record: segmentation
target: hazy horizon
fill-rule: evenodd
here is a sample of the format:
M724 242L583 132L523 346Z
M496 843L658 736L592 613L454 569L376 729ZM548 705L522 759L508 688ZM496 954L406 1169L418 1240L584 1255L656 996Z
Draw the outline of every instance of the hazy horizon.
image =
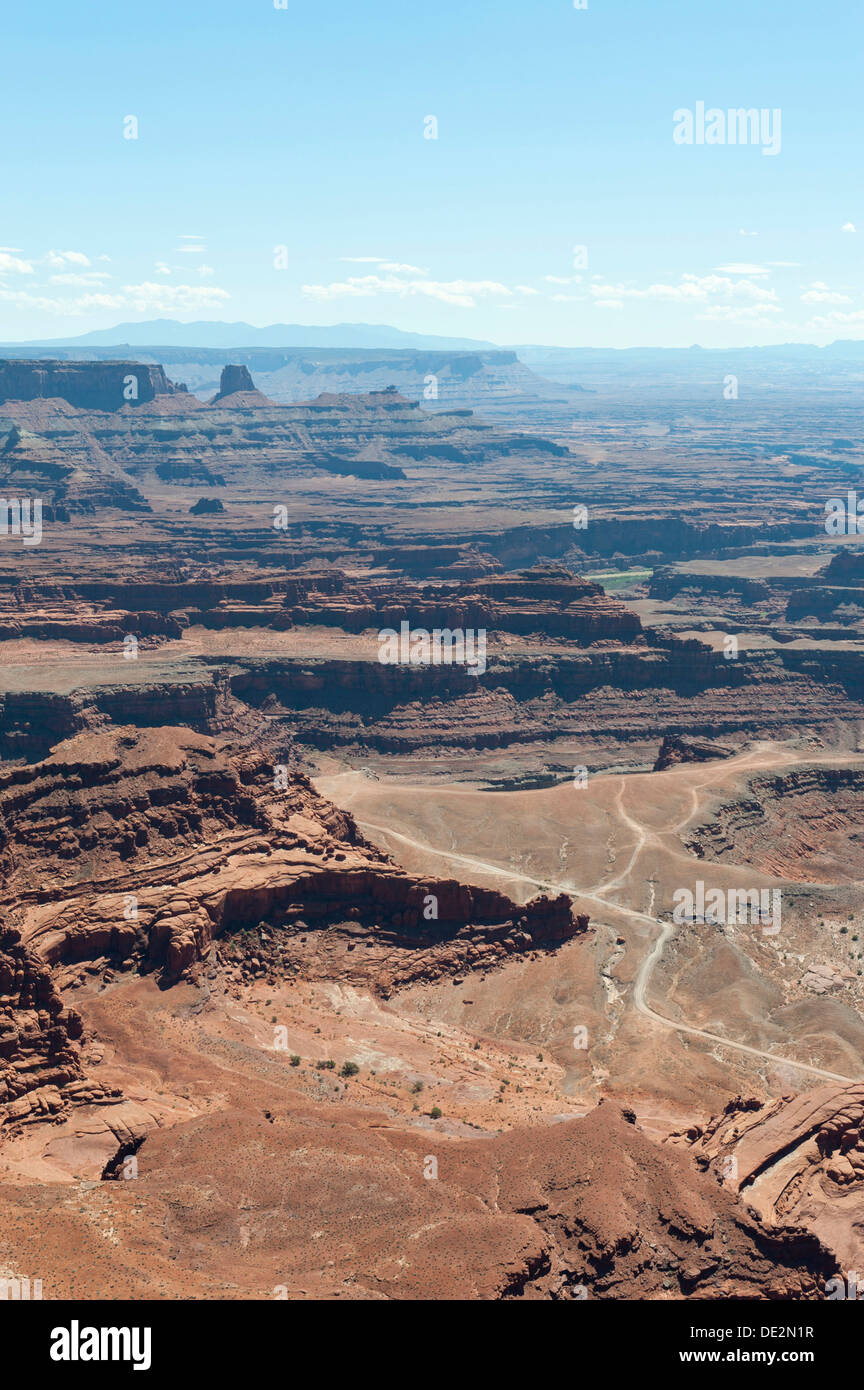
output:
M277 321L259 324L238 320L166 318L125 322L103 329L90 330L78 335L0 341L0 347L120 347L183 347L220 350L299 348L356 351L438 350L443 351L487 351L554 350L580 352L718 352L769 351L796 348L818 351L860 344L864 352L864 338L840 337L824 343L802 340L775 341L757 344L734 343L723 346L699 342L669 345L649 342L620 345L526 342L498 342L427 333L420 329L401 329L390 323L365 321L342 321L325 324L282 324ZM202 332L190 334L189 341L175 331L160 339L161 328L202 330L210 326L227 330L248 329L255 333L266 334L283 328L303 334L333 335L333 341L298 341L286 336L258 342L242 339L238 332L204 344ZM363 343L348 341L351 336L359 338L365 335L370 339L379 333L383 341ZM415 339L429 340L430 348L424 347L423 341L411 342ZM129 330L136 330L130 338L121 336ZM346 330L343 340L339 330ZM383 340L392 336L393 343Z

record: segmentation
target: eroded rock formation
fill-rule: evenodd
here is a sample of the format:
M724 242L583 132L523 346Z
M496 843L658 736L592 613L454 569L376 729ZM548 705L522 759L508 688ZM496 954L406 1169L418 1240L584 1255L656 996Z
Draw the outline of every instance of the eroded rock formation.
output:
M767 1102L737 1096L703 1128L696 1125L672 1141L689 1145L700 1166L742 1197L763 1221L773 1224L789 1224L808 1229L832 1246L846 1269L860 1269L864 1251L861 1234L864 1211L864 1083L850 1086L827 1085L794 1097L782 1097Z
M301 958L310 935L315 939L311 975L357 978L385 991L407 982L501 964L510 954L554 947L587 930L587 917L574 917L568 897L539 897L521 907L499 892L406 874L360 837L351 819L315 794L307 778L256 750L224 752L213 739L163 727L146 733L130 729L82 735L58 747L48 760L0 775L5 901L25 906L26 934L52 963L102 959L109 970L133 964L173 982L209 954L213 938L266 922L279 949L269 970ZM35 890L27 886L37 866L52 886ZM364 947L356 963L349 958L357 945Z
M728 747L705 740L689 739L680 735L665 735L653 771L661 771L681 763L710 761L732 757L733 750Z
M749 794L721 804L712 820L697 826L688 834L687 846L701 858L722 862L734 857L737 863L748 863L790 880L808 881L827 873L843 879L857 875L856 849L864 819L864 776L859 769L805 766L784 775L756 777L749 784Z
M119 1099L117 1091L108 1092L97 1083L85 1078L76 1041L81 1037L82 1025L78 1012L65 1006L49 969L36 952L23 943L18 931L0 924L0 1142L22 1125L61 1116L71 1105L109 1102Z
M108 411L119 410L125 403L151 401L158 395L171 395L176 389L161 367L134 361L119 361L92 363L42 360L8 359L0 361L0 404L10 401L29 401L41 399L59 399L84 410Z

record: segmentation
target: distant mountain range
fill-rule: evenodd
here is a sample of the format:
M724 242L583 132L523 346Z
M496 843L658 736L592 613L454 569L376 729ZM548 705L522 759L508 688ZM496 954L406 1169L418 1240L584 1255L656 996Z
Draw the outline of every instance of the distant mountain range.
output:
M43 340L32 340L31 344L4 344L0 346L76 347L173 345L204 348L276 347L422 349L458 351L495 348L496 344L481 340L446 337L409 332L385 325L344 323L328 326L281 324L257 327L242 322L198 321L184 324L170 318L120 324L113 328L93 331L74 337Z
M167 318L128 323L71 337L0 343L0 350L15 349L13 356L22 357L22 349L174 346L195 349L286 348L365 350L485 351L506 348L517 353L522 361L537 368L554 362L576 366L582 363L618 362L629 367L679 363L692 368L700 360L746 354L753 361L798 363L808 356L816 360L839 356L847 361L864 358L864 339L840 340L820 348L814 344L791 343L732 349L704 348L697 344L687 348L640 347L626 348L552 347L540 344L497 344L489 341L409 332L385 324L343 323L326 326L275 323L261 328L243 322L201 321L186 323Z

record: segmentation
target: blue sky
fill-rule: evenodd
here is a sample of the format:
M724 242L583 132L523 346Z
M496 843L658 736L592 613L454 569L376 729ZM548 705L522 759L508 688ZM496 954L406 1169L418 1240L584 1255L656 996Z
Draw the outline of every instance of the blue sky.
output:
M123 321L163 317L327 324L361 321L501 342L593 346L715 346L862 337L864 324L861 62L863 11L848 0L592 0L580 11L568 0L435 0L435 4L290 0L172 0L132 6L112 0L6 7L0 96L0 340L72 335ZM781 112L779 153L765 154L760 144L675 144L673 114L701 103L724 112L738 107ZM127 116L138 118L138 139L123 139ZM423 138L428 115L438 119L438 139ZM587 265L573 263L578 246L587 247Z

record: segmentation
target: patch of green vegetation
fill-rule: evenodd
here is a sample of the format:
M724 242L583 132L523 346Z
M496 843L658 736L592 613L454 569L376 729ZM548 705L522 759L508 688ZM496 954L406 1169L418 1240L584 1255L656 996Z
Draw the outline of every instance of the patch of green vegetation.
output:
M653 569L634 569L627 571L614 571L593 573L584 575L585 579L601 584L606 591L614 590L650 581L653 574Z

